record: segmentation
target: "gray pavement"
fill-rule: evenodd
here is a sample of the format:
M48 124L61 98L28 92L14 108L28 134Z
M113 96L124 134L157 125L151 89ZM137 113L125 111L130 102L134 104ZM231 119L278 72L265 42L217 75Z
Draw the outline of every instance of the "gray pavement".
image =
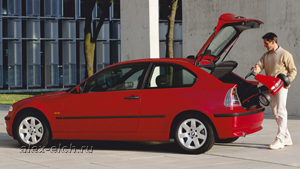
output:
M256 133L249 135L244 138L239 138L236 142L228 144L215 144L211 150L204 154L196 155L190 155L180 154L175 151L173 143L141 142L101 141L54 141L43 153L34 151L28 152L21 150L17 141L16 141L6 133L4 118L8 111L0 110L0 168L13 169L40 168L38 169L49 168L72 168L97 168L106 169L110 168L131 169L139 168L148 169L166 168L181 169L197 169L201 168L218 169L227 169L237 168L242 169L246 168L263 169L287 169L300 168L300 134L299 129L300 121L300 117L292 116L289 117L288 126L294 142L294 146L287 146L283 149L279 150L269 150L268 146L274 139L277 132L277 127L275 121L271 115L266 115L263 124L264 129ZM75 146L77 151L76 153L65 150L63 151L54 148L70 147ZM89 146L88 151L79 151L82 146Z

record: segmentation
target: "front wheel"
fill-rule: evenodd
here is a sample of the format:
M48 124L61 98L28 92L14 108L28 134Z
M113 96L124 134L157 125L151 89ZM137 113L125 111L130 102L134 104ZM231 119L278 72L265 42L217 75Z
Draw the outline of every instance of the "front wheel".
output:
M180 149L185 153L196 154L204 153L205 152L211 149L214 143L214 136L212 128L206 121L199 117L195 116L187 116L178 122L175 132L175 140Z
M17 124L15 131L15 133L17 137L18 142L23 146L29 147L36 146L45 146L48 144L49 140L49 130L47 124L46 124L44 119L38 115L31 113L25 113L23 116L18 119Z

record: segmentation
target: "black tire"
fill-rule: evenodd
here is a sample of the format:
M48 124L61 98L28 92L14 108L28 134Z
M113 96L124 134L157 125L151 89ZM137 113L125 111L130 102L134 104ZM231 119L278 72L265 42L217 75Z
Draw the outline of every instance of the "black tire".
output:
M46 119L39 115L31 112L26 112L28 113L25 113L17 119L16 120L15 135L17 139L21 146L31 147L35 146L38 148L45 146L49 143L50 139L50 133L49 128L46 122Z
M279 74L278 73L277 78L280 78L284 83L285 88L286 87L290 85L291 82L290 81L287 76L286 76L283 74Z
M222 139L218 139L217 138L216 143L231 143L237 140L239 137L236 137L232 138Z
M179 148L182 153L194 154L198 154L203 153L211 149L214 144L215 143L213 130L210 124L202 118L194 115L187 115L178 122L174 132L175 141L177 144Z
M272 101L270 96L268 96L270 95L265 92L261 92L260 94L259 92L259 100L261 104L265 106L269 106L271 102Z

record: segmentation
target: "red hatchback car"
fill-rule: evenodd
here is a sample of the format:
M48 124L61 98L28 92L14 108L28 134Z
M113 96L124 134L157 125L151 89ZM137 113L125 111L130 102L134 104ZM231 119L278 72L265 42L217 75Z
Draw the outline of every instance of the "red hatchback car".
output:
M37 96L22 100L12 105L8 114L5 118L8 134L18 140L21 145L28 146L46 146L51 139L86 140L113 140L136 141L166 141L175 140L180 149L187 153L202 153L207 151L217 142L233 142L239 137L259 131L264 117L264 109L259 103L257 94L260 90L257 82L250 82L231 72L238 64L234 61L222 61L217 63L224 51L230 47L243 30L260 27L261 21L239 17L229 14L220 15L218 24L213 35L200 51L195 59L145 59L122 62L110 66L98 72L75 87L66 91L56 92Z

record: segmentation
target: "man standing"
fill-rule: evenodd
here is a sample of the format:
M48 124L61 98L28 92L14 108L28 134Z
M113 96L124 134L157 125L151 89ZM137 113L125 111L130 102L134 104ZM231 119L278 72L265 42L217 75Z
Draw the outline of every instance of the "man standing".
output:
M277 44L277 38L276 34L270 32L266 34L262 37L264 43L264 47L266 47L268 51L265 53L253 68L255 73L260 73L264 69L267 76L275 77L280 74L286 75L291 83L295 79L297 72L296 67L294 63L293 56L289 52L285 50ZM287 125L287 119L288 113L286 108L286 104L289 85L283 88L275 95L271 97L272 101L270 105L274 116L278 125L278 132L275 141L268 147L271 149L280 149L285 147L283 146L291 145L293 144Z

